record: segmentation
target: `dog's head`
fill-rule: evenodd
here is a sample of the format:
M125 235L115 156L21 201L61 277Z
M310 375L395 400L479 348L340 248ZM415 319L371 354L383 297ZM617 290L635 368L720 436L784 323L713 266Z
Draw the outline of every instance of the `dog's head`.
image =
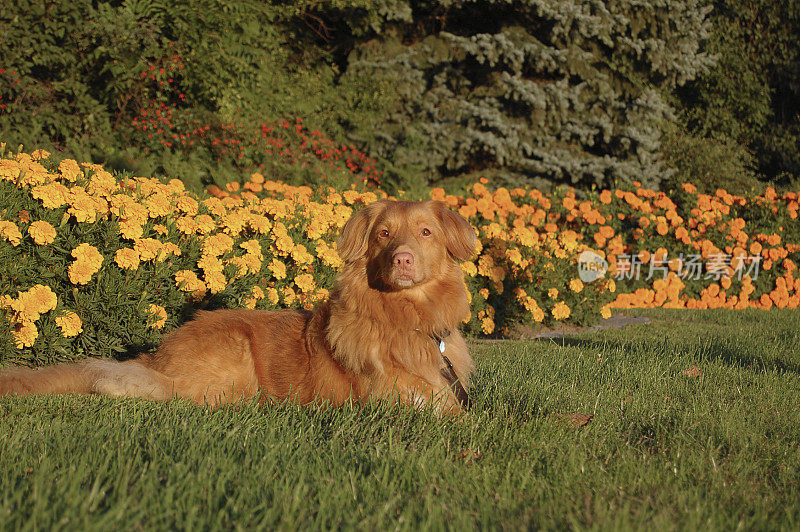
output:
M364 259L370 286L382 290L400 290L424 284L431 279L440 278L458 261L470 259L474 252L476 238L473 229L463 217L449 210L444 203L436 201L418 202L396 201L381 201L370 205L358 212L345 224L338 242L338 252L347 265Z

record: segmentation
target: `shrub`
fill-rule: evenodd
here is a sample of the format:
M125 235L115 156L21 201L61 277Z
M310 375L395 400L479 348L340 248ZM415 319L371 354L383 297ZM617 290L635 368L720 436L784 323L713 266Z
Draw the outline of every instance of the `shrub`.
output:
M248 181L213 188L212 195L190 193L180 181L112 175L99 166L67 159L57 162L40 151L0 157L0 314L7 324L0 327L3 358L37 364L58 360L153 348L162 333L182 323L197 308L239 307L260 308L311 307L328 293L341 263L335 250L335 237L354 209L388 195L368 189L362 180L346 188L293 186L254 173ZM469 220L480 236L476 259L462 264L472 303L472 315L465 318L465 329L472 334L502 334L518 322L552 324L562 322L586 324L610 314L612 308L667 307L690 308L797 308L800 302L798 196L794 191L779 197L773 189L740 197L719 189L711 196L686 183L671 196L634 185L580 195L562 186L549 195L525 187L488 189L484 178L459 197L435 187L429 195L450 205ZM609 274L595 282L581 281L576 260L580 252L592 250L609 262ZM640 264L641 276L627 274L623 262ZM695 254L698 270L687 268Z

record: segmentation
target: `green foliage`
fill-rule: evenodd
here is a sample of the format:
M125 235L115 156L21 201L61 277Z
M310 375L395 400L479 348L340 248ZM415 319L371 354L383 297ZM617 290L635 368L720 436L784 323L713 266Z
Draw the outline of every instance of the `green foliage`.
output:
M717 138L707 137L689 133L677 127L669 127L661 148L666 163L674 172L661 183L662 190L677 191L683 183L693 183L702 193L713 194L720 188L735 194L742 194L763 190L764 186L757 178L753 170L753 158L748 150L728 137Z
M340 133L339 121L347 121L349 105L358 110L379 105L364 94L371 94L369 79L336 86L336 66L322 55L307 34L313 34L305 18L308 2L288 7L282 2L195 0L175 3L152 0L49 2L22 0L14 10L0 10L0 58L0 132L4 141L61 152L141 175L165 174L182 179L194 189L211 183L235 180L273 159L259 142L259 126L284 118L313 117L312 124ZM334 2L322 4L338 8L357 6L359 2Z
M695 1L668 1L653 5L627 1L606 4L588 1L571 3L532 0L512 2L384 2L367 11L351 11L349 21L355 40L343 80L373 78L393 92L395 104L386 109L370 131L358 131L374 154L391 162L393 174L416 187L447 177L463 175L487 175L504 184L554 182L585 186L639 180L650 186L657 185L665 169L658 159L660 129L673 113L658 91L669 91L706 71L713 61L700 47L708 32L707 9Z
M718 0L707 3L714 6L712 14L713 30L708 41L708 51L718 58L717 66L677 92L681 99L681 115L689 130L697 136L736 142L753 153L755 167L761 180L775 180L785 183L800 176L800 70L796 67L800 59L800 45L796 37L800 32L800 5L796 2L775 2L768 0L753 0L745 2Z

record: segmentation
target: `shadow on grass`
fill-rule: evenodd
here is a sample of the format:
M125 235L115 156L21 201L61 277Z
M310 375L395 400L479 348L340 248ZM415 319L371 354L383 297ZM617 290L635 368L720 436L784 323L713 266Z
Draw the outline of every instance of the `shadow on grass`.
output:
M800 375L800 364L788 360L774 359L766 359L746 353L743 349L734 349L715 339L711 339L707 342L691 345L684 341L661 343L653 341L647 342L657 349L672 348L680 355L688 355L695 354L700 356L702 360L718 361L728 366L750 370L758 372L772 370ZM630 353L637 349L641 349L641 344L636 344L632 341L612 340L608 339L596 340L571 336L555 339L536 339L537 342L553 342L562 346L593 350L619 349L626 353ZM790 344L794 337L788 333L780 334L778 341L783 345Z

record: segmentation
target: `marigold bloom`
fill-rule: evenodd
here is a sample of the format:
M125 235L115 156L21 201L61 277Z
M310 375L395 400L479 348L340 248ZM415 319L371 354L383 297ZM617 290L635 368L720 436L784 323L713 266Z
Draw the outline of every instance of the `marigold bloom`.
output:
M578 293L582 291L584 287L584 285L580 278L574 278L570 281L569 286L570 288L573 292Z
M167 317L167 313L165 309L159 305L151 304L148 308L146 312L149 316L149 320L148 327L158 329L162 329L166 322Z
M20 244L22 238L22 234L16 224L10 221L0 220L0 237L10 242L14 247Z
M158 240L152 238L138 239L134 245L134 249L139 255L140 259L144 261L157 259L162 249L162 243Z
M311 293L314 289L316 285L314 278L310 273L305 273L295 277L294 282L297 287L304 293Z
M31 322L24 322L16 324L11 332L16 346L19 349L32 346L38 336L38 330L35 324Z
M277 259L273 259L268 266L268 269L272 272L276 279L284 279L286 276L286 267L284 263Z
M51 243L55 240L56 232L52 225L45 221L41 220L31 223L27 231L37 245L46 245Z
M82 321L78 315L74 312L69 311L55 318L56 325L60 328L64 337L72 337L76 336L82 332Z
M115 254L114 260L119 267L123 269L136 270L140 263L140 255L135 249L127 248L120 248Z
M571 312L569 307L563 301L559 301L553 308L551 312L555 320L565 320L569 318Z

